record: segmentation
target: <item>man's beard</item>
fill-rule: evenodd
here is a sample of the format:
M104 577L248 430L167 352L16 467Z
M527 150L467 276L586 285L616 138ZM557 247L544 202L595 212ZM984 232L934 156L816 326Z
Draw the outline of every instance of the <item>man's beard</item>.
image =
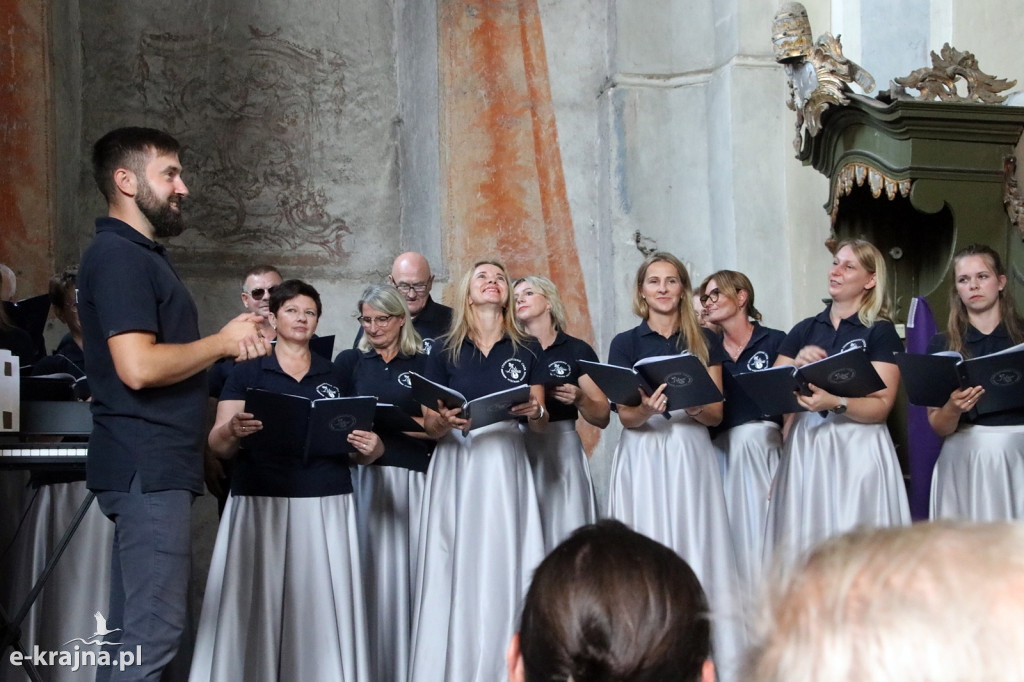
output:
M180 210L176 210L169 199L161 203L152 191L147 181L139 184L139 189L135 197L135 201L140 210L154 228L154 235L159 238L173 237L181 234L185 226ZM174 200L175 205L179 204L181 198L175 195Z

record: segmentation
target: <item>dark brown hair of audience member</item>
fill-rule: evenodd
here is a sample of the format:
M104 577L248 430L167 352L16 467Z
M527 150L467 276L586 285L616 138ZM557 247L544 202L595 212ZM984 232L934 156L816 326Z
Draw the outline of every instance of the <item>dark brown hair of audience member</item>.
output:
M711 631L707 601L698 579L685 561L673 551L613 520L605 520L581 528L551 552L537 569L525 601L519 632L519 645L527 682L542 682L571 679L575 682L652 682L700 680L705 662L711 657Z
M303 295L312 299L315 303L318 317L322 316L322 305L320 296L317 290L311 285L303 281L294 279L284 281L271 289L269 309L271 313L276 314L282 305L286 302L298 296Z
M74 293L76 288L78 268L77 266L71 266L66 268L51 278L48 287L48 294L51 304L56 311L61 314L65 313L69 302L69 293L74 299Z
M955 271L955 265L963 258L971 256L979 256L987 263L997 277L1006 276L1006 272L999 254L989 246L981 244L971 244L958 251L953 257L953 273L949 293L949 305L950 311L947 323L948 348L969 357L970 351L964 346L963 337L969 326L967 309L958 292ZM1016 345L1024 342L1024 320L1016 309L1012 294L1007 285L999 294L999 307L1001 319L1013 344Z

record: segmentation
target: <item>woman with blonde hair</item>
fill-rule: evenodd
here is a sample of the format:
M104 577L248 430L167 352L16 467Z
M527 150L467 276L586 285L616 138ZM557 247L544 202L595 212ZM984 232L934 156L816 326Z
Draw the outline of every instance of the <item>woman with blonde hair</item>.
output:
M738 579L719 467L707 428L721 422L723 411L722 401L669 412L663 384L635 406L616 405L623 429L613 458L610 485L609 515L674 550L690 564L706 590L715 620L716 664L726 680L744 645L742 620L737 601ZM643 358L689 352L699 358L720 390L722 386L722 364L726 358L720 340L709 330L702 328L692 304L690 278L683 264L673 254L658 252L651 254L637 270L633 311L642 318L641 324L612 338L608 363L629 368Z
M811 396L797 395L799 404L808 411L786 417L791 420L770 503L765 555L788 565L816 543L857 526L893 526L909 524L910 516L904 481L886 420L895 400L900 374L892 355L904 348L888 315L885 260L877 248L865 240L849 239L837 243L827 281L831 301L824 311L797 324L782 341L775 364L801 366L849 349L863 348L886 387L860 399L839 397L811 384Z
M610 410L607 398L590 377L580 372L579 360L598 361L597 355L588 343L565 333L566 318L562 302L554 284L547 277L527 276L513 283L517 322L524 331L539 342L545 353L546 405L549 412L549 425L543 433L525 430L526 445L537 490L544 529L546 551L552 550L576 528L595 521L597 513L593 486L586 454L576 428L577 419L581 416L589 423L603 429L608 425Z
M421 507L428 466L435 442L423 432L392 431L379 424L377 429L385 448L384 454L370 465L359 467L354 476L356 514L368 620L372 679L398 681L406 679L412 614L411 594L417 557ZM392 404L422 424L421 408L411 394L410 372L424 373L427 359L420 336L413 327L405 298L395 287L388 285L370 285L364 289L356 307L363 332L356 348L343 351L335 359L335 366L347 381L346 394L376 396L379 403Z
M423 408L426 431L438 441L427 476L421 527L409 679L417 681L491 682L502 677L504 648L513 632L517 607L528 586L531 573L543 556L543 535L535 488L517 418L523 418L530 429L543 430L547 423L543 385L545 379L542 349L515 328L509 276L500 261L487 260L474 263L457 288L452 324L442 347L434 346L427 364L426 378L459 391L469 400L520 385L530 385L530 400L509 408L511 419L473 429L472 419L439 403L436 409Z
M736 374L768 369L774 364L784 332L760 325L762 316L754 304L754 289L747 275L733 270L720 270L704 279L700 287L700 300L706 313L705 319L721 331L722 345L728 357L722 365L726 399L722 424L712 429L712 440L719 457L732 538L745 597L751 598L759 588L765 527L771 483L782 450L781 419L763 419L759 408L731 377Z
M932 478L931 518L963 518L981 522L1024 519L1024 408L978 413L975 409L984 398L985 390L979 385L955 391L941 408L928 407L929 422L937 434L945 438ZM972 244L959 251L953 258L954 276L950 293L950 312L947 333L934 336L927 349L928 354L953 349L966 359L998 352L1024 342L1024 323L1007 288L1007 277L999 255L988 246Z

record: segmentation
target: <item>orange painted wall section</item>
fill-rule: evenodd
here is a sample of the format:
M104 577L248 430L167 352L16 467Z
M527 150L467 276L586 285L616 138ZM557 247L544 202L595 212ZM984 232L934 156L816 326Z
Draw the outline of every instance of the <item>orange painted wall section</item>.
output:
M0 46L3 56L0 60L0 261L10 266L18 276L18 299L44 292L51 274L52 230L50 187L49 101L47 41L47 17L44 0L21 0L0 4Z
M536 0L441 0L439 7L439 61L441 84L441 125L442 225L445 254L454 283L477 259L498 257L506 263L513 277L535 274L547 276L556 284L565 305L570 333L593 343L593 330L573 228L559 148L555 114L552 102L540 12ZM597 441L590 433L588 446Z
M536 0L458 2L446 0L441 4L440 23L442 98L442 174L445 179L442 216L446 254L454 282L477 259L497 256L505 262L514 277L530 274L548 275L559 287L574 335L591 340L592 329L565 185L539 15Z

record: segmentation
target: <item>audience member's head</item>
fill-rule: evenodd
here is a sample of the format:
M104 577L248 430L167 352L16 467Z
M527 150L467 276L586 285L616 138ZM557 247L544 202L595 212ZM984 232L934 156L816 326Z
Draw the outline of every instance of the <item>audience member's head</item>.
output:
M16 293L16 276L12 269L5 264L0 263L0 301L13 301Z
M834 538L815 549L788 577L772 582L756 641L749 653L743 680L758 682L957 682L972 680L1024 681L1024 524L923 523L907 528L862 530Z
M49 283L48 293L51 305L57 318L65 324L74 338L79 342L82 335L77 306L77 297L76 293L78 266L70 266L54 276Z
M514 636L508 652L509 679L513 682L547 682L554 679L581 682L647 681L712 682L715 668L711 662L711 630L707 601L698 579L684 560L671 550L615 521L606 520L581 528L551 552L536 570L524 606L519 632Z

